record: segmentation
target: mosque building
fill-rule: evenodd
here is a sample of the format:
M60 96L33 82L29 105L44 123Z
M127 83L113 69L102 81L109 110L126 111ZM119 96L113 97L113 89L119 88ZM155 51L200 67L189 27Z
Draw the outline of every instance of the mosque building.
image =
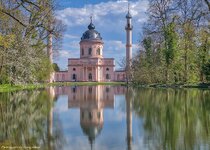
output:
M126 74L124 70L118 71L115 70L115 59L113 58L104 58L103 55L103 45L104 43L101 36L99 32L95 30L95 27L92 21L92 17L91 16L91 21L89 25L88 26L88 30L84 32L81 38L80 45L80 58L69 58L68 61L68 69L67 71L63 71L55 72L54 77L54 81L57 82L79 81L90 82L99 82L120 81L125 81L126 79ZM131 59L132 53L132 32L131 17L129 10L126 16L127 21L126 30L126 42L127 40L126 47L126 66L130 66L129 64Z

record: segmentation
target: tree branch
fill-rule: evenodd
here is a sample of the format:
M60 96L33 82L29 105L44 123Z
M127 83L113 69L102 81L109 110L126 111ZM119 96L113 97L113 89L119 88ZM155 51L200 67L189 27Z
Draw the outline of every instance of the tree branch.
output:
M6 11L0 8L0 12L1 12L7 15L12 18L20 24L25 27L27 27L27 25L26 25L21 21L17 18Z
M210 2L207 1L209 0L204 0L207 5L209 9L210 12Z
M38 8L39 8L41 7L36 4L28 0L22 0L20 1L25 2L35 6Z

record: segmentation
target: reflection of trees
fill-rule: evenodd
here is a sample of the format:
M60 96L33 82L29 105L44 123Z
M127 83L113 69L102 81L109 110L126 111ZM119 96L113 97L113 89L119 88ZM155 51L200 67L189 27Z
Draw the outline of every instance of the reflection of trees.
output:
M169 89L139 89L136 93L134 101L134 109L138 116L143 118L144 122L145 136L144 140L146 145L151 149L191 149L201 149L201 145L205 149L210 149L210 140L209 142L210 134L210 92L207 90L198 90L194 89L188 90L181 89L183 90L175 89L177 90Z
M49 94L45 91L22 91L15 93L6 93L0 94L0 122L1 120L0 127L0 145L9 146L39 146L43 149L52 149L52 147L50 148L48 143L52 141L52 139L55 143L60 140L54 137L60 137L58 133L58 135L53 134L52 137L49 134L47 129L49 124L48 123L49 111L51 110L53 103L50 102L50 98ZM56 131L58 129L52 128Z

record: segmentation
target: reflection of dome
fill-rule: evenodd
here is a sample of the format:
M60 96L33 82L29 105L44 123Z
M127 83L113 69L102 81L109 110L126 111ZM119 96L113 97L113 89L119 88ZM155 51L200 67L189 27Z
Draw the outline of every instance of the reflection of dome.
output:
M84 134L86 134L88 137L90 142L92 143L95 139L100 133L102 129L103 125L101 124L84 124L82 123L80 124Z
M85 33L84 32L81 38L81 40L102 40L102 36L101 38L100 33L95 30L94 31L95 27L92 22L91 22L88 27L89 31L88 29Z
M89 104L88 108L81 108L80 111L80 125L84 134L88 137L91 147L92 149L93 143L95 139L100 133L103 127L103 111L102 109L90 108L90 106Z

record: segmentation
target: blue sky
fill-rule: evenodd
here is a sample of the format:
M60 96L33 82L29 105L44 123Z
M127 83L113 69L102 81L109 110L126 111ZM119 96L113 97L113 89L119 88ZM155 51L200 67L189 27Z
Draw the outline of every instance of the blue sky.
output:
M125 43L126 37L125 31L127 7L127 0L111 0L113 1L105 0L57 0L56 18L62 21L66 28L63 39L62 44L62 48L56 56L54 60L59 66L62 70L67 69L67 62L68 58L79 58L79 44L82 34L86 31L88 26L90 22L90 16L93 15L93 23L95 26L97 31L100 32L104 42L103 56L106 58L110 57L115 59L116 68L119 68L118 62L125 57ZM146 22L147 18L146 11L148 7L148 0L134 0L130 1L130 5L131 13L133 17L132 20L134 28L133 29L133 55L138 49L138 42L141 38L142 26Z

